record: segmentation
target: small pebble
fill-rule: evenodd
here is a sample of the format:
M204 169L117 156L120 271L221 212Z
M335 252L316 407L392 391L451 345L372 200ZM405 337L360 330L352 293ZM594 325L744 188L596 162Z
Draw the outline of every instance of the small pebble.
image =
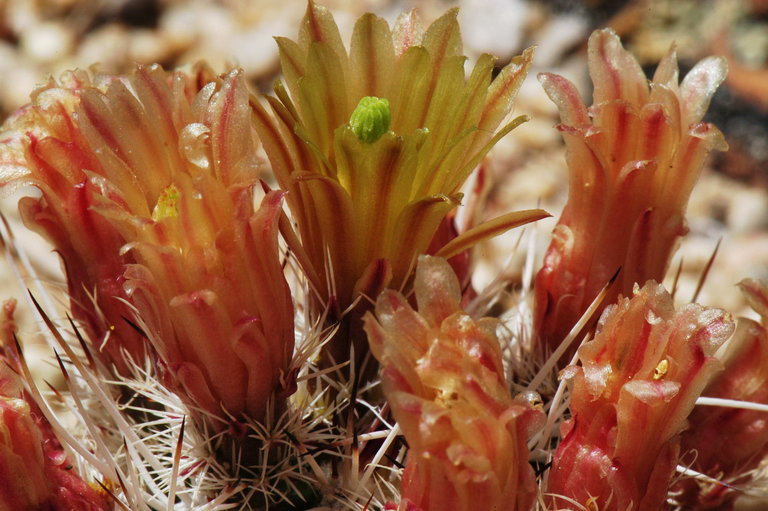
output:
M20 44L22 51L26 57L36 62L46 64L52 63L57 60L69 56L73 49L75 37L72 29L62 22L45 22L33 26L21 34Z

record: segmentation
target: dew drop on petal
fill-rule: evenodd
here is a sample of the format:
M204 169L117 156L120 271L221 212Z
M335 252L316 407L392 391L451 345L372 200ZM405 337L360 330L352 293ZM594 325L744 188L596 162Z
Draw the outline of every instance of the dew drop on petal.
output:
M204 169L210 168L210 163L208 139L210 132L210 128L204 124L200 123L193 123L186 126L182 131L180 137L180 144L184 155L188 161L199 168Z

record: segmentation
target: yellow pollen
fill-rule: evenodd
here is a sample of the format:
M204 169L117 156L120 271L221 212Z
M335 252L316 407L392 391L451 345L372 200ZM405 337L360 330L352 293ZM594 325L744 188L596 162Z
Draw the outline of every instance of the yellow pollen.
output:
M174 218L178 216L178 206L177 202L180 197L180 191L172 184L164 189L158 200L156 205L152 213L152 219L155 221L159 221L168 218Z
M669 363L667 359L662 359L658 364L654 370L653 379L658 380L662 379L667 373L669 367Z

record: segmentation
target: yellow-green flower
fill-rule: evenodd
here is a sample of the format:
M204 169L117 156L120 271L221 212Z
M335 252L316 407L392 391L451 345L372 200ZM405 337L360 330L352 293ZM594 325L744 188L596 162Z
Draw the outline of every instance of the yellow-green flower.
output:
M424 32L415 13L403 15L392 29L385 21L371 14L361 17L355 25L349 50L343 45L338 28L327 10L310 1L297 41L277 38L286 85L276 83L276 97L267 98L271 112L254 99L254 119L280 187L289 192L286 197L298 233L288 232L287 221L283 226L288 241L321 299L320 308L335 302L337 313L345 310L361 293L374 297L384 286L400 287L407 283L416 255L426 253L440 223L461 203L461 186L495 142L526 119L519 117L504 125L517 91L530 65L533 50L527 50L493 77L495 57L483 55L466 78L456 9L448 12ZM538 210L510 214L453 240L437 253L447 257L462 252L478 239L545 216L544 212Z

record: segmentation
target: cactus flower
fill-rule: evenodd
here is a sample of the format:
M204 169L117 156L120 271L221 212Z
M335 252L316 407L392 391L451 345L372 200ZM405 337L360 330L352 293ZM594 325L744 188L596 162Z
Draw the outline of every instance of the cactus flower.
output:
M81 478L71 463L70 456L66 453L51 427L34 402L28 398L19 375L13 368L12 358L0 354L0 511L38 510L63 511L107 511L113 508L105 493L95 489ZM8 352L8 343L13 341L15 300L3 303L2 336L0 344L4 344L4 351Z
M403 296L393 291L384 291L378 299L374 316L368 312L365 323L373 352L380 362L384 392L410 449L402 484L400 510L436 511L450 509L454 511L483 510L530 510L536 498L536 485L533 471L528 462L527 439L542 424L543 413L532 404L534 400L525 396L511 397L503 373L500 345L495 332L497 321L492 319L474 320L461 310L459 282L448 263L441 258L421 256L417 267L414 286L418 311L414 311Z
M670 295L659 285L651 281L629 298L621 298L618 303L607 308L600 320L595 338L579 349L580 366L569 366L564 373L570 380L572 418L563 424L561 442L555 452L546 487L553 508L562 509L592 509L626 511L661 509L678 462L681 432L688 426L687 419L702 391L721 365L713 354L733 331L733 322L725 311L690 304L675 312Z
M682 505L699 510L731 509L740 493L734 489L748 484L752 479L752 473L768 455L768 424L765 411L713 406L698 406L690 416L692 427L682 435L682 452L691 454L691 468L723 483L690 479L682 480L676 488L680 493L676 498ZM724 359L725 370L708 385L703 396L768 404L768 286L763 282L749 279L741 282L741 287L753 309L761 315L761 323L740 317L737 330L727 349Z
M727 147L721 134L713 125L701 122L714 92L726 75L725 60L713 57L701 60L678 85L678 70L674 47L660 63L650 84L635 58L622 47L618 37L610 28L593 32L588 45L589 70L594 84L593 104L588 110L572 83L559 76L543 72L539 77L544 89L560 110L561 123L558 127L565 139L570 176L568 201L553 233L553 238L535 282L536 297L535 324L544 353L554 351L619 267L623 270L602 304L614 303L619 294L630 295L635 283L642 285L648 280L662 281L677 241L687 230L684 215L689 197L707 155L713 149L723 150Z
M77 475L61 445L42 416L35 413L28 402L22 399L2 396L0 400L0 511L35 510L68 511L78 510L87 511L106 511L113 508L106 497L85 482ZM0 372L10 371L4 366Z
M415 14L404 14L393 28L372 13L362 16L355 25L349 50L343 44L335 21L326 9L310 1L297 41L277 37L285 83L275 84L276 97L267 98L272 112L253 100L254 119L280 187L290 193L285 197L299 232L285 236L316 290L321 310L333 303L331 318L336 319L363 294L372 299L388 284L397 289L406 284L416 256L427 252L439 225L461 201L460 188L483 157L498 140L525 119L519 118L502 125L532 59L531 49L516 58L492 79L495 58L484 54L466 79L456 10L450 11L423 31ZM437 254L450 258L481 238L545 216L540 210L508 214L469 236L455 238L449 247L437 247ZM336 362L349 359L349 337L353 337L357 355L368 353L364 335L356 335L344 325L329 349Z
M138 362L143 362L142 338L122 318L129 317L139 324L163 363L168 383L191 403L213 414L264 418L267 404L285 382L293 350L293 304L282 270L276 232L282 198L279 192L269 193L254 211L254 185L258 182L257 137L251 126L245 79L238 70L217 78L200 68L195 74L140 67L126 77L91 77L79 72L67 74L62 84L52 82L34 94L32 104L9 121L4 163L16 162L20 170L14 178L40 188L42 197L24 199L21 205L26 223L46 235L63 257L75 316L86 325L91 339L123 373L126 369L125 351Z

